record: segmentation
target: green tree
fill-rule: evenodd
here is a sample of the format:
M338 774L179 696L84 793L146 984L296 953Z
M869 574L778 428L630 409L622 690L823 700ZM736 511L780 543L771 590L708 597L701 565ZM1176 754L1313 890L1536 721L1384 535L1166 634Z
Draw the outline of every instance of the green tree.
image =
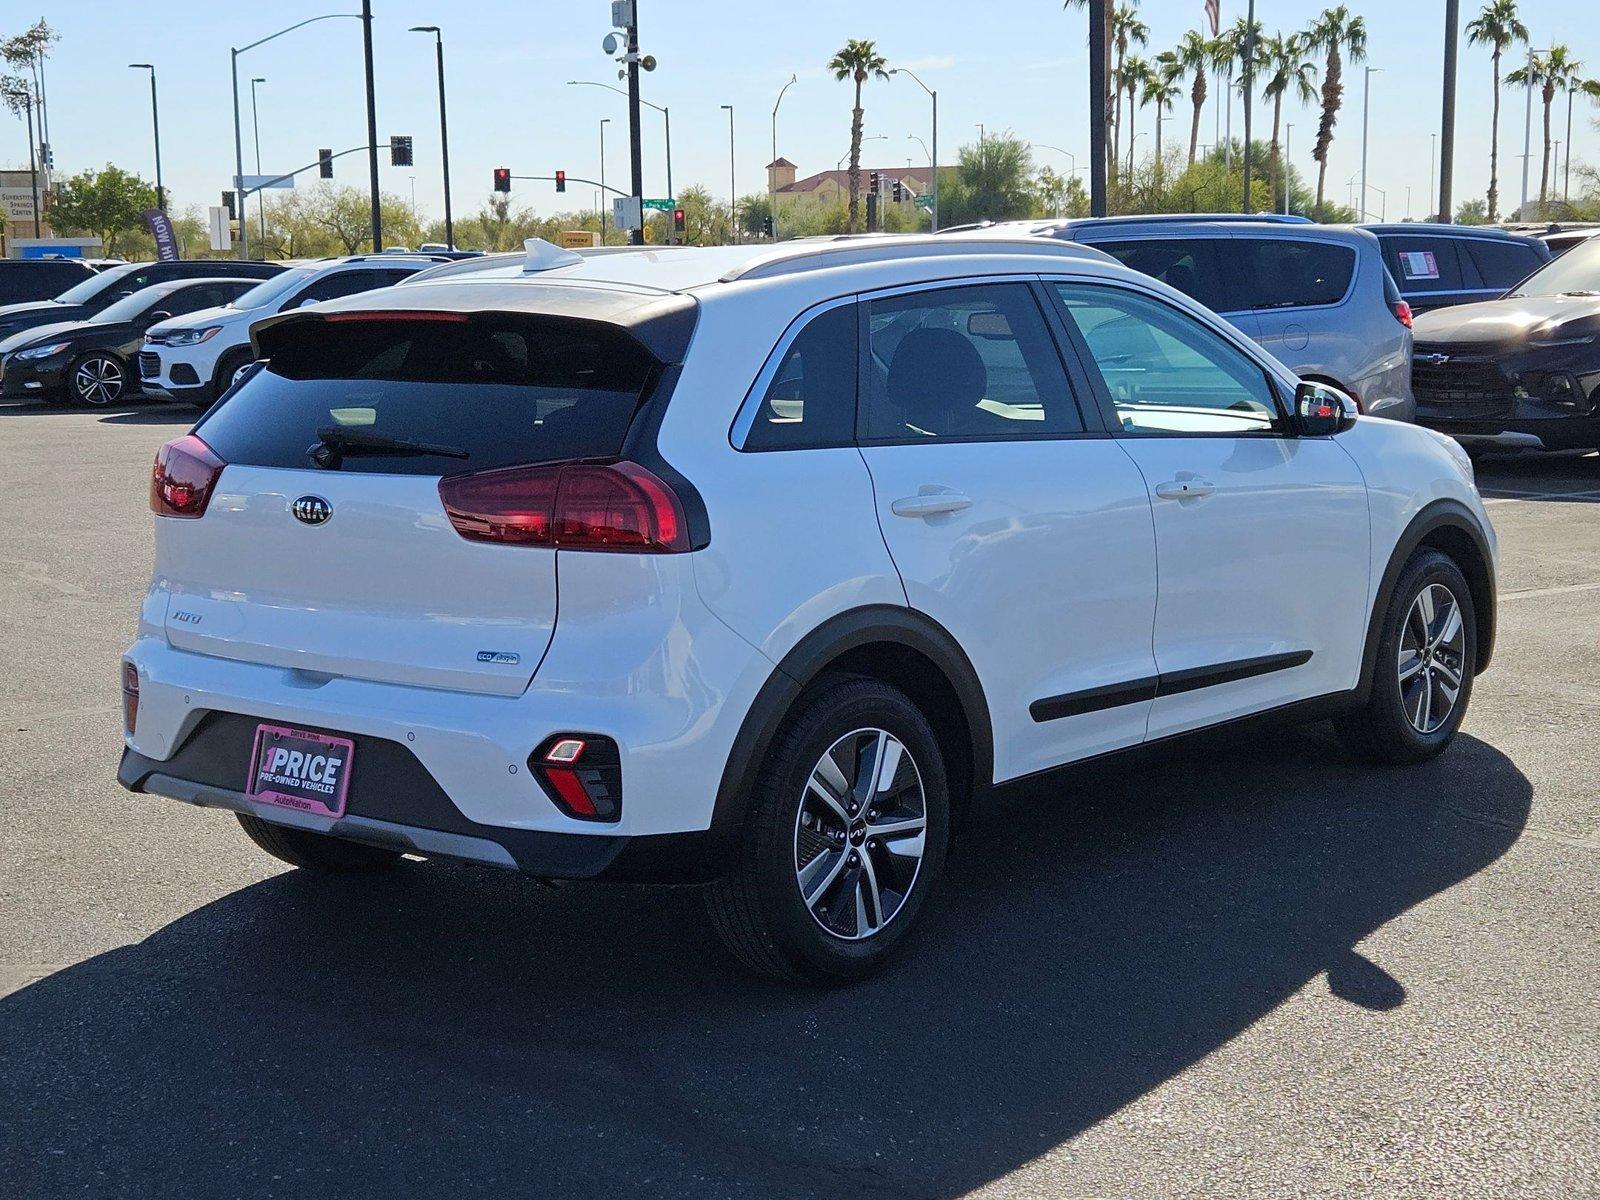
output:
M1490 222L1498 219L1499 188L1498 165L1498 138L1501 98L1502 53L1508 48L1519 43L1526 43L1530 36L1528 28L1520 19L1515 0L1488 0L1475 18L1466 25L1468 44L1485 44L1491 47L1493 99L1491 129L1490 179L1487 197L1487 215Z
M1156 133L1155 161L1158 172L1162 164L1164 129L1164 118L1178 98L1182 90L1178 82L1184 69L1175 52L1168 50L1156 55L1143 86L1142 102L1155 105Z
M983 220L1003 220L1027 217L1035 213L1037 200L1033 184L1034 171L1030 145L1008 132L986 136L981 142L962 146L959 151L955 179L947 185L941 180L941 222L951 225Z
M848 176L849 184L849 232L856 232L858 228L860 187L860 159L863 131L864 112L862 104L862 88L869 78L875 77L888 81L887 60L877 52L874 41L851 39L829 60L828 67L838 81L852 80L854 85L854 102L852 113Z
M1188 155L1188 165L1193 166L1197 155L1202 110L1207 98L1207 78L1217 54L1216 44L1198 31L1189 29L1183 36L1173 53L1175 60L1193 76L1190 95L1193 108Z
M1122 120L1122 93L1129 90L1128 83L1127 60L1131 47L1148 45L1150 30L1137 13L1137 0L1128 3L1108 5L1115 62L1111 69L1114 98L1110 140L1111 174L1115 175L1120 161Z
M1556 44L1549 51L1533 54L1530 63L1506 75L1506 84L1514 86L1530 85L1539 89L1542 105L1542 129L1543 139L1539 203L1539 212L1543 214L1548 198L1552 146L1551 129L1552 106L1557 92L1564 90L1579 77L1582 64L1572 58L1570 50L1564 45Z
M1273 175L1272 193L1275 197L1282 195L1282 166L1279 135L1283 101L1286 93L1292 92L1301 103L1311 103L1316 97L1315 79L1317 72L1316 64L1307 57L1307 46L1302 34L1292 33L1288 35L1276 34L1262 38L1259 43L1258 77L1263 79L1263 95L1273 102L1273 113L1270 152Z
M106 255L115 256L120 250L120 239L143 227L143 213L157 206L154 186L137 176L108 163L102 171L87 170L57 184L50 222L61 233L99 236Z
M1465 201L1458 207L1455 217L1455 223L1462 225L1481 225L1490 223L1486 202L1480 198Z
M1324 10L1303 36L1307 48L1321 52L1326 60L1321 93L1321 111L1313 156L1319 165L1315 204L1319 210L1323 208L1328 157L1334 136L1334 129L1343 98L1343 59L1347 55L1352 66L1366 60L1367 32L1363 17L1352 15L1344 5Z

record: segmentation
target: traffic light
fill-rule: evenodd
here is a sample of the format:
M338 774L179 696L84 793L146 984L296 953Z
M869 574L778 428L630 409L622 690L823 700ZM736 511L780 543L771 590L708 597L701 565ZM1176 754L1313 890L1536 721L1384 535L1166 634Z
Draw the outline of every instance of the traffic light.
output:
M681 233L685 231L686 225L686 216L685 211L681 206L673 210L673 228L676 233Z
M396 135L390 137L390 148L391 166L398 167L408 167L413 165L413 138L405 135Z
M511 173L508 167L493 168L493 191L510 194L511 190Z
M762 232L764 236L770 239L774 234L773 217L769 214L762 218Z
M903 183L898 178L893 181L892 188L892 198L894 202L899 203L903 201L904 195Z
M555 173L555 191L563 194L566 190L566 172L558 169Z
M333 154L331 148L319 148L318 153L319 176L323 179L332 179L334 175Z
M869 193L875 195L880 192L880 173L875 171L870 173L869 178Z
M236 196L234 192L230 190L226 190L221 193L222 199L222 206L226 209L229 220L233 220L237 218L236 205Z

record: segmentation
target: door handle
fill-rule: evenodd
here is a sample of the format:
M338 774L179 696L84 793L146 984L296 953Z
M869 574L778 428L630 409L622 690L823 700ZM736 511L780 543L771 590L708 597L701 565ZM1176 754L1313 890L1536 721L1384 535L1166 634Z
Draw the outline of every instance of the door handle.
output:
M972 506L971 499L962 494L950 490L924 493L894 501L890 506L893 513L898 516L913 518L922 518L964 511Z
M1157 485L1154 489L1156 496L1163 499L1184 500L1203 498L1212 495L1216 487L1209 482L1198 478L1190 478L1165 482Z

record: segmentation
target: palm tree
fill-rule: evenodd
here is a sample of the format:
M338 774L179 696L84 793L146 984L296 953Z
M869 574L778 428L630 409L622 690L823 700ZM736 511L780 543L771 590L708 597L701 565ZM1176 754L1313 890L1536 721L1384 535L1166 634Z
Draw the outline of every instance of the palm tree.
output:
M1116 163L1119 157L1122 116L1121 93L1128 90L1124 67L1130 47L1148 45L1149 28L1137 15L1136 0L1129 3L1115 5L1112 10L1111 21L1115 59L1112 75L1115 94L1114 117L1112 123L1112 162Z
M1119 78L1121 90L1127 94L1128 139L1127 148L1127 168L1130 179L1134 170L1135 148L1135 120L1137 109L1142 106L1140 98L1142 90L1146 88L1153 75L1153 68L1143 57L1131 54L1124 62Z
M862 88L869 78L874 76L885 81L889 79L885 58L876 51L874 41L851 39L829 60L828 67L838 80L852 79L854 84L854 103L852 115L848 178L849 186L848 225L850 233L858 230L860 186L860 158L863 130Z
M1566 46L1558 44L1546 52L1533 55L1529 64L1508 74L1505 81L1509 85L1530 85L1541 89L1543 145L1539 200L1541 215L1547 203L1552 145L1551 134L1551 110L1557 92L1564 90L1576 79L1581 65L1574 59Z
M1342 73L1343 55L1348 55L1351 66L1361 63L1366 57L1367 33L1363 17L1352 15L1344 5L1324 11L1303 36L1307 48L1323 52L1326 63L1321 91L1322 106L1313 156L1319 165L1316 201L1319 210L1323 207L1328 156L1343 95Z
M1531 34L1519 18L1515 0L1487 0L1479 15L1467 24L1466 29L1469 44L1487 44L1491 46L1493 82L1493 110L1491 130L1491 170L1487 201L1487 216L1490 223L1498 219L1498 135L1501 97L1501 64L1503 51L1514 44L1527 42Z
M1197 154L1201 115L1207 96L1206 80L1215 56L1213 43L1197 30L1188 30L1172 53L1184 71L1192 72L1193 80L1190 94L1193 110L1188 156L1188 165L1193 166Z
M1279 139L1282 105L1286 93L1292 92L1301 103L1311 103L1316 95L1315 80L1317 72L1316 64L1307 57L1307 47L1303 34L1292 33L1287 35L1276 34L1261 39L1258 71L1264 80L1263 95L1273 101L1273 112L1270 151L1274 172L1273 195L1280 195L1279 186L1287 189L1287 173L1281 160Z
M1178 82L1185 68L1174 50L1166 50L1156 55L1143 86L1142 103L1155 104L1156 118L1156 170L1159 177L1162 163L1163 120L1165 112L1172 107L1182 90Z

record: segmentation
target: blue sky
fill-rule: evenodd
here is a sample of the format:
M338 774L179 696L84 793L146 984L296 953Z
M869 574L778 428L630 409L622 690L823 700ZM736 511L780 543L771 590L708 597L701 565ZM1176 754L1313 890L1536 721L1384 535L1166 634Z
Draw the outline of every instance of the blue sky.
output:
M823 70L828 57L848 37L872 37L891 61L911 67L940 92L941 159L977 136L978 123L1087 156L1085 17L1050 0L920 0L914 5L811 0L804 5L639 0L644 49L660 60L644 95L673 109L674 180L728 193L728 126L722 104L734 104L739 192L763 190L774 98L791 73L799 75L779 114L778 150L808 172L833 167L848 147L850 90ZM432 38L406 32L411 24L440 24L446 38L456 211L474 211L486 196L496 164L524 174L598 173L598 121L607 115L607 181L627 176L625 102L599 89L564 86L569 78L617 82L599 44L610 22L608 0L375 0L379 135L410 133L416 140L416 168L383 168L384 189L415 198L425 214L441 212ZM160 73L165 177L176 207L215 204L233 169L228 49L310 15L359 7L356 0L284 0L268 7L184 1L147 6L92 0L53 0L47 15L62 35L47 76L57 167L73 171L111 161L153 175L146 76L122 67L128 61L154 61ZM321 146L347 147L365 142L359 21L316 24L241 57L247 168L252 169L247 80L260 74L261 158L267 172L301 165ZM1391 219L1426 211L1431 134L1438 129L1442 4L1365 5L1373 76L1369 176ZM866 118L868 166L927 161L911 134L929 134L928 98L904 77L867 87ZM1483 194L1488 182L1489 55L1462 42L1457 198ZM1523 0L1524 17L1541 47L1559 37L1600 76L1600 27L1577 21L1578 0ZM1360 160L1360 70L1347 73L1347 94L1328 175L1330 197L1345 200ZM1146 0L1140 10L1152 30L1152 54L1203 20L1200 0ZM1502 118L1502 195L1516 200L1523 100L1507 93ZM576 186L559 199L548 184L519 184L514 200L543 213L589 203L592 193ZM1269 30L1303 27L1323 4L1259 0L1258 16ZM664 193L659 116L646 110L646 191ZM1574 162L1600 160L1600 133L1580 100ZM1315 117L1293 113L1292 155L1308 175ZM5 117L0 161L21 166L27 149L21 122ZM339 179L365 187L364 160L341 159ZM1185 136L1186 100L1168 128L1169 143ZM8 5L5 33L32 18ZM1066 167L1066 156L1040 149L1039 160ZM1244 10L1224 0L1224 23ZM1209 104L1201 141L1213 139Z

